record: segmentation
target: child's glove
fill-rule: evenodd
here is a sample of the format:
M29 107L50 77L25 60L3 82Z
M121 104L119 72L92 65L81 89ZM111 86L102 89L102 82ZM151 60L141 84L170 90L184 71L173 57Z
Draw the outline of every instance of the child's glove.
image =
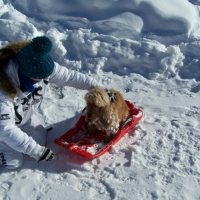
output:
M45 148L41 157L40 157L38 162L43 161L50 161L54 158L54 154L53 151L47 148Z
M53 151L45 147L41 146L38 144L36 144L35 148L30 152L30 156L34 158L39 161L49 161L53 159L54 158L54 154Z

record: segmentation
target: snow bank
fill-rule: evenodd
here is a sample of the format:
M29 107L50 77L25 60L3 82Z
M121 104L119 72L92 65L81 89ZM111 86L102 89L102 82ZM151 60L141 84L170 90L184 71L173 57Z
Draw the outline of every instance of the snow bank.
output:
M69 0L71 1L60 0L59 3L55 0L49 1L45 0L41 1L38 0L34 2L28 1L17 1L5 0L4 2L10 3L19 10L26 15L30 17L37 16L37 19L43 19L51 21L65 20L69 21L71 20L67 18L71 16L78 18L85 18L89 20L84 22L90 24L91 20L93 22L107 19L112 20L112 17L119 15L126 12L131 12L133 15L132 19L133 19L135 14L140 17L144 23L143 32L155 32L161 34L177 34L188 33L192 28L198 17L198 12L194 5L187 1L177 0L176 1L172 0L150 0L120 0L116 1L112 0L110 1L104 0L100 1L96 0L88 0L84 1L78 0ZM70 28L78 28L76 23L80 23L80 27L84 24L80 19L80 22L75 23L75 27ZM127 20L128 26L134 25L132 20ZM109 23L103 25L109 28L111 28ZM187 15L184 13L191 13ZM166 24L163 26L161 25Z
M144 0L126 1L100 1L94 0L87 4L80 1L59 1L59 4L54 1L35 1L34 3L29 1L14 1L5 0L0 7L1 14L0 23L1 27L5 27L0 30L2 47L6 43L14 40L25 39L30 39L38 35L47 35L52 41L54 47L52 53L55 60L69 68L91 73L102 74L104 71L119 74L128 75L131 73L137 73L147 78L155 80L162 80L177 76L184 78L193 78L200 80L198 69L199 68L198 53L200 50L198 42L184 40L194 33L193 26L197 27L198 12L196 7L188 1L176 0L178 1L148 1ZM50 22L53 16L55 22ZM186 60L189 56L191 61ZM184 15L187 11L188 15Z
M121 25L126 25L130 27L135 25L136 21L142 20L143 24L142 32L156 32L156 34L175 34L179 34L188 33L192 28L197 21L198 15L198 9L194 5L187 1L177 0L178 1L168 0L163 0L162 2L158 0L154 0L149 1L145 0L129 0L109 1L103 0L100 2L97 0L88 0L84 1L84 3L80 0L68 1L60 0L58 4L56 0L48 1L47 0L41 1L38 0L33 2L29 1L18 1L4 0L4 3L8 3L13 5L16 9L24 14L29 17L33 17L39 20L52 21L61 21L65 24L66 28L85 28L94 24L94 26L98 26L98 21L104 20L107 21L118 21L119 24L121 20L122 21L126 23L121 23ZM120 20L116 20L117 16L127 12L130 13L129 17L118 17ZM104 26L111 30L110 24L104 23ZM107 32L105 27L105 29L103 33ZM189 13L186 17L185 13ZM161 25L165 24L165 26Z

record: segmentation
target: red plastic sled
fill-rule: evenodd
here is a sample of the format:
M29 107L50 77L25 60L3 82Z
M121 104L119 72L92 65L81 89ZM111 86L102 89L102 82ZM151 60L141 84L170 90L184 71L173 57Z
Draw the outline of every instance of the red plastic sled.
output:
M69 130L63 135L61 137L54 139L54 143L69 150L77 153L85 157L90 158L94 158L98 157L102 155L109 150L111 146L117 143L130 129L142 119L143 115L143 111L139 108L135 108L134 104L128 101L126 101L127 104L129 108L129 115L124 123L120 124L120 127L118 132L115 137L111 140L111 142L106 145L102 142L107 135L105 131L99 131L98 133L90 135L86 134L85 133L84 122L85 124L85 116L80 116L79 120L78 121L75 125L74 127Z

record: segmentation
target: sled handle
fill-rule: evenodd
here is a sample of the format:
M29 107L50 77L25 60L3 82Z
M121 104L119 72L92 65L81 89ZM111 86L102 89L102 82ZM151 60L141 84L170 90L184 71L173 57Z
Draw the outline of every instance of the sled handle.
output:
M86 108L86 106L82 111L82 113L85 112Z
M121 129L125 129L124 128L127 124L128 122L132 121L133 117L134 116L130 117L127 119L126 120L122 125L120 129L123 130Z
M120 129L121 129L121 130L125 128L129 121L130 123L131 121L134 122L134 120L138 121L142 118L143 114L142 110L139 109L139 112L137 114L130 117L126 119L126 120L122 125Z

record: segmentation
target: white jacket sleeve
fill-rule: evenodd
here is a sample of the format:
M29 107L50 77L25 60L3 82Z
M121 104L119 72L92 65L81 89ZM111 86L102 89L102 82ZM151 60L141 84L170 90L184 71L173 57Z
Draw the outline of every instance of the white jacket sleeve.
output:
M55 62L54 64L55 64L53 72L50 77L49 80L50 83L53 83L60 86L66 86L73 87L78 89L87 90L91 89L95 87L100 87L100 84L92 77L88 76L76 71L72 70L68 70L66 67L62 66Z
M42 147L35 142L32 137L29 137L28 135L15 125L15 121L14 108L9 104L13 104L10 102L0 102L0 140L4 142L13 149L19 152L30 155L33 154L35 154L31 156L34 157L36 153L37 155L38 153L38 158L43 152L43 147Z

